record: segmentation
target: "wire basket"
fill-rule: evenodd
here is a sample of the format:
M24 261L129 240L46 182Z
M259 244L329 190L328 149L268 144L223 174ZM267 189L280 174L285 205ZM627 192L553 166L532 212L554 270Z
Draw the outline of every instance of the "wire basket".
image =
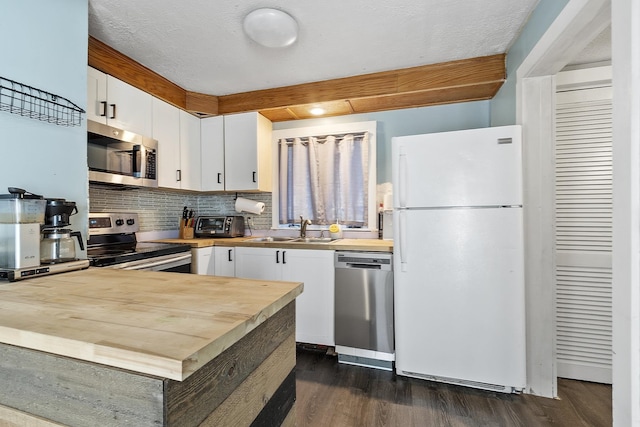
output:
M79 126L81 123L81 116L85 111L67 99L43 90L37 89L12 80L0 77L0 111L4 111L62 126Z

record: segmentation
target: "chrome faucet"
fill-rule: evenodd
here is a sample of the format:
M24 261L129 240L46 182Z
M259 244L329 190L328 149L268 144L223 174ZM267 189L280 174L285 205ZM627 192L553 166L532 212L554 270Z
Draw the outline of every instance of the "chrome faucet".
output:
M304 220L303 217L304 216L300 216L301 221L300 234L300 238L305 238L306 236L306 230L308 225L311 225L311 221L308 219Z

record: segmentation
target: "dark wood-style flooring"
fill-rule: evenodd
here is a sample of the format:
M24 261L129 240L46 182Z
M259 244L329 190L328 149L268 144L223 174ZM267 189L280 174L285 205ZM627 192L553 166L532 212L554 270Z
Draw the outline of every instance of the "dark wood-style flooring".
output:
M611 386L563 379L558 379L559 399L551 399L525 395L509 395L397 376L391 372L336 363L337 358L318 351L297 349L296 384L297 390L296 413L297 426L403 426L524 426L528 427L545 426L612 426Z

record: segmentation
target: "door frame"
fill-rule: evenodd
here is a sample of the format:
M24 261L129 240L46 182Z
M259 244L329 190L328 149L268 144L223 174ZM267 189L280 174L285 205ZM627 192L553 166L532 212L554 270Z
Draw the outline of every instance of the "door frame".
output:
M553 119L548 112L554 109L555 74L566 65L568 59L573 58L595 34L611 24L612 32L613 106L613 177L614 183L613 240L613 426L640 426L640 100L640 2L634 0L571 0L518 69L516 96L517 122L523 125L525 176L525 192L531 214L525 220L525 234L527 241L527 297L528 389L530 393L551 397L557 396L553 331L554 287L549 257L553 250L553 240L548 237L553 231L553 216L549 198L553 190L548 172L553 161L550 142L553 137ZM540 238L535 232L545 233Z
M546 397L557 397L557 378L555 340L555 286L553 262L554 246L554 183L555 94L556 90L555 76L597 36L610 24L610 0L574 0L569 2L522 63L516 73L516 122L523 126L523 140L525 227L525 268L527 335L527 392Z

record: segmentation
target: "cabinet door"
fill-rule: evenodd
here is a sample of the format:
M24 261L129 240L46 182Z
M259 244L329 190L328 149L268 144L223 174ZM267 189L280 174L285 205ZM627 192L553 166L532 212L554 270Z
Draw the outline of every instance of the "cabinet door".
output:
M153 121L153 126L152 137L158 141L157 165L158 175L158 183L159 187L178 189L181 188L178 175L180 167L180 110L169 104L154 97L152 101Z
M215 275L214 251L214 247L206 247L202 248L191 248L192 256L192 267L191 271L195 274L206 275Z
M231 247L214 247L214 252L215 274L218 276L236 277L235 266L235 248Z
M201 178L200 123L200 119L180 109L180 150L181 188L188 190L201 190Z
M335 346L334 328L334 251L326 250L308 250L304 249L292 250L286 249L284 253L284 259L282 280L289 281L304 282L304 289L302 294L296 298L296 341L301 342Z
M87 78L87 119L105 124L107 123L107 75L91 67L88 67Z
M266 248L236 247L236 277L252 279L275 280L281 280L282 274L282 249Z
M217 116L201 119L201 163L202 191L223 191L225 188L224 141L224 120L223 116Z
M225 162L225 190L230 191L241 191L250 190L271 191L272 172L271 122L259 113L251 112L224 116Z
M108 104L107 113L107 124L145 136L152 136L152 96L145 92L134 87L111 76L107 75L107 100Z

